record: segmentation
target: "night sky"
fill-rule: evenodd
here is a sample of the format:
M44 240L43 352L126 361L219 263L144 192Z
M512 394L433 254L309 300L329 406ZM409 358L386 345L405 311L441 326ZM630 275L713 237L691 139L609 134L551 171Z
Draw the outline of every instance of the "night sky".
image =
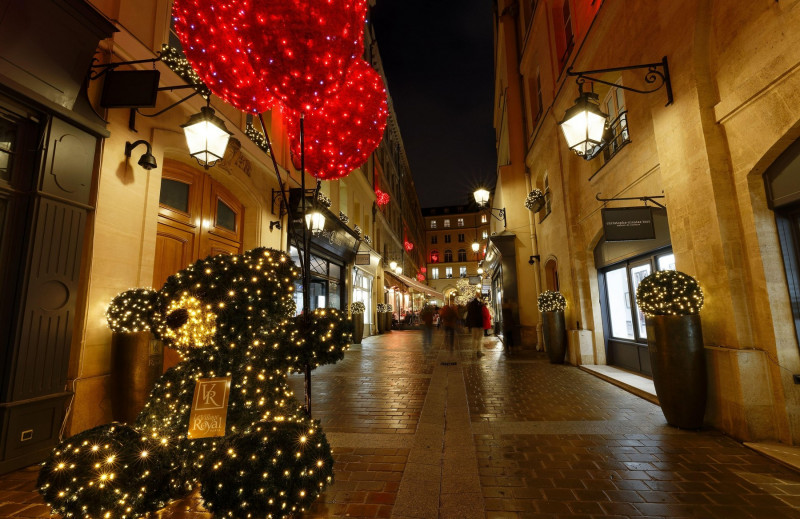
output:
M421 206L430 207L463 204L479 185L492 189L495 182L496 156L492 123L493 95L493 37L491 0L377 0L371 14L388 84Z

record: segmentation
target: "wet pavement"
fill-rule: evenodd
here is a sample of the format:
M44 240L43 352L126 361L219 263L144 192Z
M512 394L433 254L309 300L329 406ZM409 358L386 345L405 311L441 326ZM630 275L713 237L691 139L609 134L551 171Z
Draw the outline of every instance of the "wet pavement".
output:
M435 333L433 347L424 349L420 331L394 331L353 346L340 363L313 372L313 416L321 421L335 454L335 482L303 517L503 519L552 518L692 517L697 518L800 518L800 475L713 430L682 431L667 425L658 407L571 365L550 365L545 354L529 351L507 353L496 338L484 338L484 356L478 359L469 346L469 335L460 335L456 352L444 351L442 332ZM36 466L0 477L0 518L48 517L49 511L35 491ZM199 519L210 518L199 498L191 497L175 503L153 517ZM302 399L302 378L291 377L297 396Z

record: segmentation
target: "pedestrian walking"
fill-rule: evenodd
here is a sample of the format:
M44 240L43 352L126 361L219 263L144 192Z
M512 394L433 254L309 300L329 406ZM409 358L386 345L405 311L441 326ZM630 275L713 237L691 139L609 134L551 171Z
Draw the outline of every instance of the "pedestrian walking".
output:
M480 299L480 293L467 304L466 320L466 325L471 331L473 347L478 358L483 357L482 345L484 325L483 310L483 304Z
M423 345L426 352L430 349L432 340L433 326L434 315L433 308L429 305L425 305L420 312L419 316L423 324L424 340Z
M453 305L449 304L443 307L440 311L440 319L445 332L445 344L450 352L454 351L455 337L455 330L459 317L456 309Z
M482 303L483 325L484 335L485 337L489 336L489 331L492 327L492 319L491 314L488 307L485 303Z

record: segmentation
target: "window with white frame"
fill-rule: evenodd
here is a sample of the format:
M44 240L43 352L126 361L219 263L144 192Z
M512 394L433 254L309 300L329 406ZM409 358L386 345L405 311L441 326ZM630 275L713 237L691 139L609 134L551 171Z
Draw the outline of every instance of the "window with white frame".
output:
M481 215L481 223L487 223L487 217L484 213L484 215Z
M458 261L462 262L467 261L467 254L465 249L459 249L457 253L458 255Z
M448 249L444 251L444 262L448 263L453 261L453 257L452 250Z
M486 230L482 231L482 239L487 239L488 235L488 231L484 231Z
M458 217L457 222L458 227L464 227L464 220L463 218L459 218Z
M446 278L452 278L452 267L446 267L445 270Z
M439 269L437 268L432 268L431 271L431 279L435 279L433 280L439 279Z
M465 266L461 266L460 268L459 266L460 277L462 278L466 278L467 276L467 267Z
M430 228L432 229L436 229L437 227L437 221L435 220L431 220L430 223Z
M450 228L450 219L444 219L443 224L444 227L446 228Z

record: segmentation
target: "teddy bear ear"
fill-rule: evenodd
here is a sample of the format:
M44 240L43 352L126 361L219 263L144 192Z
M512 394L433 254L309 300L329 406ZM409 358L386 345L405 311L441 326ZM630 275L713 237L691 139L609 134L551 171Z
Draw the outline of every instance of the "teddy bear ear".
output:
M122 292L113 298L106 311L106 317L109 328L113 331L126 333L148 331L152 330L151 322L153 315L157 313L157 304L158 292L150 288L137 288Z

